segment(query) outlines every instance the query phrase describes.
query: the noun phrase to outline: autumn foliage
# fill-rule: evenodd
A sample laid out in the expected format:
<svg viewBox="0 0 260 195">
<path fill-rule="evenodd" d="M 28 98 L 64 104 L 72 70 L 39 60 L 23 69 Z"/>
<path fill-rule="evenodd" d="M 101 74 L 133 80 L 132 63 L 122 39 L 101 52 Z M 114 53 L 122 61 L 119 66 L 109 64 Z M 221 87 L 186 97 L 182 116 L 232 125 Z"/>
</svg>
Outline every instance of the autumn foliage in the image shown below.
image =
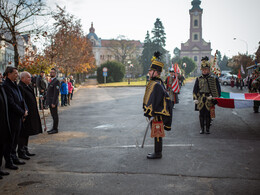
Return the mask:
<svg viewBox="0 0 260 195">
<path fill-rule="evenodd" d="M 44 72 L 48 73 L 52 67 L 52 65 L 49 60 L 44 57 L 45 56 L 39 55 L 35 55 L 37 56 L 26 56 L 22 59 L 19 60 L 19 64 L 18 67 L 19 71 L 27 71 L 31 73 L 32 74 L 38 74 L 42 71 L 46 71 Z"/>
<path fill-rule="evenodd" d="M 95 68 L 95 60 L 94 56 L 92 52 L 92 45 L 90 41 L 84 36 L 81 25 L 79 20 L 75 20 L 73 16 L 66 13 L 64 9 L 58 7 L 58 13 L 54 14 L 53 17 L 56 21 L 54 24 L 55 29 L 54 32 L 50 37 L 50 45 L 46 48 L 44 52 L 46 57 L 53 63 L 58 70 L 66 75 L 73 73 L 86 73 Z"/>
</svg>

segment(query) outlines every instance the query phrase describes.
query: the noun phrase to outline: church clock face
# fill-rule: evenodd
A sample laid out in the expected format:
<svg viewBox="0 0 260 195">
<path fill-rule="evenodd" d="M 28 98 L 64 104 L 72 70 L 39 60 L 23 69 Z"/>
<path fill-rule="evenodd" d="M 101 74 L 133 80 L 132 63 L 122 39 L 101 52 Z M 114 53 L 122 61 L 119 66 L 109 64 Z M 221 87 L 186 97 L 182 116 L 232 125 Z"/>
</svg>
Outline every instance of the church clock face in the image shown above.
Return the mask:
<svg viewBox="0 0 260 195">
<path fill-rule="evenodd" d="M 198 15 L 198 11 L 195 11 L 194 14 L 196 17 Z"/>
</svg>

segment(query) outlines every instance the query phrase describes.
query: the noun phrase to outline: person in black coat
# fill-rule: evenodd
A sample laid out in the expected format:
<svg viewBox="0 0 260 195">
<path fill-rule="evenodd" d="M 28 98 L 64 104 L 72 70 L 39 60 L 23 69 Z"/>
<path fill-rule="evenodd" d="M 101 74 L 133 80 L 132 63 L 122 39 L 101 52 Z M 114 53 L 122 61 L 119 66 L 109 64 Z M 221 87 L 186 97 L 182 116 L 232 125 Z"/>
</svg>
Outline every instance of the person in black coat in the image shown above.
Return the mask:
<svg viewBox="0 0 260 195">
<path fill-rule="evenodd" d="M 43 96 L 41 97 L 43 98 L 39 98 L 39 109 L 42 110 L 40 109 L 45 109 L 46 107 L 46 95 L 48 83 L 45 77 L 45 72 L 43 71 L 42 70 L 40 74 L 37 78 L 37 82 L 36 82 L 38 90 L 39 90 L 39 95 L 40 97 Z"/>
<path fill-rule="evenodd" d="M 28 146 L 29 136 L 36 135 L 40 133 L 42 133 L 42 126 L 39 114 L 37 107 L 37 103 L 34 91 L 30 84 L 31 82 L 31 77 L 30 73 L 26 72 L 22 72 L 20 76 L 19 88 L 23 97 L 28 108 L 28 116 L 24 119 L 21 132 L 19 137 L 18 144 L 18 157 L 27 160 L 31 159 L 27 156 L 33 156 L 36 154 L 31 154 L 28 150 Z"/>
<path fill-rule="evenodd" d="M 17 84 L 16 85 L 16 80 L 18 77 L 18 72 L 16 68 L 14 67 L 7 67 L 5 72 L 6 74 L 6 79 L 3 84 L 4 89 L 6 93 L 8 99 L 9 119 L 12 137 L 12 144 L 9 145 L 5 150 L 5 158 L 6 162 L 5 167 L 11 169 L 16 169 L 18 168 L 12 164 L 21 165 L 26 163 L 24 162 L 19 160 L 16 154 L 16 150 L 18 143 L 18 138 L 21 130 L 23 117 L 26 117 L 28 114 L 28 110 L 20 91 Z"/>
<path fill-rule="evenodd" d="M 49 105 L 50 110 L 53 120 L 53 127 L 51 130 L 47 131 L 49 135 L 50 134 L 58 133 L 58 124 L 59 120 L 58 115 L 58 107 L 59 99 L 60 83 L 58 79 L 56 77 L 56 71 L 53 67 L 50 72 L 51 80 L 51 81 L 48 86 L 46 99 L 47 103 L 48 107 Z"/>
<path fill-rule="evenodd" d="M 7 97 L 3 87 L 2 86 L 2 75 L 0 71 L 0 111 L 1 109 L 0 116 L 0 156 L 0 179 L 2 179 L 2 176 L 7 175 L 10 173 L 1 171 L 2 161 L 4 154 L 4 150 L 6 146 L 6 145 L 10 145 L 11 141 L 11 134 L 9 121 L 8 110 L 8 106 Z"/>
</svg>

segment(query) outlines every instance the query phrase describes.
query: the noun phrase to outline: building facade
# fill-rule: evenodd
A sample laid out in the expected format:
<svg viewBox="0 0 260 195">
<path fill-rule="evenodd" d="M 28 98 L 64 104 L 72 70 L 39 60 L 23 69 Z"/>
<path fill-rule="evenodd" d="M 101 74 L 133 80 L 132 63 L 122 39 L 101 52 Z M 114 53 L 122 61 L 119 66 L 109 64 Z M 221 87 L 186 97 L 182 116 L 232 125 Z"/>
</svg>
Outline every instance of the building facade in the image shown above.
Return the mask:
<svg viewBox="0 0 260 195">
<path fill-rule="evenodd" d="M 112 51 L 115 46 L 115 42 L 119 40 L 117 40 L 111 39 L 113 40 L 107 40 L 99 38 L 96 34 L 92 22 L 88 35 L 87 33 L 87 38 L 91 41 L 93 50 L 93 52 L 96 62 L 97 67 L 98 67 L 103 63 L 107 61 L 117 60 L 118 62 L 118 56 Z M 135 51 L 130 54 L 128 54 L 127 59 L 135 59 L 141 56 L 143 49 L 143 45 L 140 41 L 132 40 L 125 40 L 123 41 L 127 41 L 129 45 L 133 45 L 135 49 Z"/>
<path fill-rule="evenodd" d="M 202 17 L 203 9 L 200 8 L 201 1 L 199 0 L 194 0 L 191 2 L 192 6 L 193 7 L 189 10 L 190 18 L 190 37 L 187 42 L 181 44 L 180 56 L 181 58 L 186 56 L 192 59 L 197 63 L 198 67 L 197 72 L 199 72 L 202 57 L 207 56 L 208 56 L 210 60 L 211 56 L 211 43 L 204 40 L 202 36 Z"/>
<path fill-rule="evenodd" d="M 0 72 L 4 72 L 6 68 L 6 66 L 15 66 L 14 61 L 14 49 L 12 45 L 11 44 L 4 41 L 0 41 Z M 37 51 L 35 46 L 32 45 L 31 40 L 29 35 L 17 35 L 18 49 L 18 51 L 20 59 L 23 59 L 25 55 L 26 56 L 34 56 L 34 53 L 35 55 Z M 6 33 L 5 32 L 5 37 L 8 39 L 10 39 L 9 35 Z"/>
</svg>

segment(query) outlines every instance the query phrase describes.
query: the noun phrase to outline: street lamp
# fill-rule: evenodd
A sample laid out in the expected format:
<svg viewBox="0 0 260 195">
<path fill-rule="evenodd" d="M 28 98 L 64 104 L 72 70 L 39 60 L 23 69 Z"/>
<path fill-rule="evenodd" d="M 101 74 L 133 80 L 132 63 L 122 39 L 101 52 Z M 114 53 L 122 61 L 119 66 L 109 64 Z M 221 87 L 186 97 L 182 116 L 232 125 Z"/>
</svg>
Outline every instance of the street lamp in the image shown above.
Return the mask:
<svg viewBox="0 0 260 195">
<path fill-rule="evenodd" d="M 248 44 L 245 40 L 234 38 L 232 39 L 235 40 L 239 40 L 245 43 L 246 45 L 246 55 L 248 55 Z"/>
</svg>

